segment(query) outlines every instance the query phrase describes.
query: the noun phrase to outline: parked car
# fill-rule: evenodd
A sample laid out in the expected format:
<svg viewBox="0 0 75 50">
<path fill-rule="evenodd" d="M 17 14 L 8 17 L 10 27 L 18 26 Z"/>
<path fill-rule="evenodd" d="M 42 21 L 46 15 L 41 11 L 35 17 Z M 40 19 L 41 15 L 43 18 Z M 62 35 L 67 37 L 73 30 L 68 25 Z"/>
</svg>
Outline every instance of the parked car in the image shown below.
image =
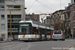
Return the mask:
<svg viewBox="0 0 75 50">
<path fill-rule="evenodd" d="M 60 30 L 55 30 L 54 32 L 53 30 L 52 39 L 55 40 L 60 40 L 64 41 L 65 39 L 65 37 L 64 33 Z"/>
<path fill-rule="evenodd" d="M 0 41 L 3 41 L 3 39 L 4 38 L 0 37 Z"/>
</svg>

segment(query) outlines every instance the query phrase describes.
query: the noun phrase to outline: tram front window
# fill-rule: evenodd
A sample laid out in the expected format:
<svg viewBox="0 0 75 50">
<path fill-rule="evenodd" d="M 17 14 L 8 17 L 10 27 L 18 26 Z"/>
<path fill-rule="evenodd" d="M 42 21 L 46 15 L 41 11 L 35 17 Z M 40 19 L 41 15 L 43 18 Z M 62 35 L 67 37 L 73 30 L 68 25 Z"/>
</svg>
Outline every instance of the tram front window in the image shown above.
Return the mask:
<svg viewBox="0 0 75 50">
<path fill-rule="evenodd" d="M 20 24 L 19 30 L 19 34 L 30 34 L 30 29 L 31 31 L 29 24 Z"/>
</svg>

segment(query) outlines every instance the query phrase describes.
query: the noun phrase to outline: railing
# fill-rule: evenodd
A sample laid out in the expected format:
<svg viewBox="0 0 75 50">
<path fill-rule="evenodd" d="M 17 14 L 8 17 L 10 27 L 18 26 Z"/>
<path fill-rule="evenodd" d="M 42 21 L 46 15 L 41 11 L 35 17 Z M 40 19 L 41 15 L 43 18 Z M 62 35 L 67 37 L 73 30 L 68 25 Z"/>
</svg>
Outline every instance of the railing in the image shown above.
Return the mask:
<svg viewBox="0 0 75 50">
<path fill-rule="evenodd" d="M 18 28 L 12 28 L 12 32 L 18 32 Z M 10 28 L 8 28 L 8 32 L 10 32 Z"/>
<path fill-rule="evenodd" d="M 12 23 L 17 23 L 21 21 L 21 18 L 12 18 L 11 21 L 12 19 Z M 8 24 L 10 22 L 10 18 L 8 18 Z"/>
<path fill-rule="evenodd" d="M 12 21 L 12 23 L 19 23 L 21 21 Z M 7 22 L 10 23 L 10 21 Z"/>
<path fill-rule="evenodd" d="M 10 11 L 21 11 L 21 9 L 14 9 L 16 10 L 12 10 Z M 10 10 L 10 9 L 7 9 L 9 12 Z"/>
<path fill-rule="evenodd" d="M 21 18 L 11 18 L 13 20 L 21 20 Z M 9 21 L 11 19 L 9 18 L 8 18 Z"/>
</svg>

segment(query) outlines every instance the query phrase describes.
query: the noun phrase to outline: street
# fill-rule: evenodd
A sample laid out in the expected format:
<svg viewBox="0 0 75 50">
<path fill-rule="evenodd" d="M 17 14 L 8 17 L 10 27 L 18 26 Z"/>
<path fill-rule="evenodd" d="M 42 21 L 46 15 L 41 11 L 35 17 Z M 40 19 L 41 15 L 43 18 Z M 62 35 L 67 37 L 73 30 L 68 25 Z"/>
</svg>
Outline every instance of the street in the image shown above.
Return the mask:
<svg viewBox="0 0 75 50">
<path fill-rule="evenodd" d="M 59 41 L 61 40 L 55 41 L 42 41 L 32 42 L 28 42 L 16 41 L 10 42 L 0 43 L 0 50 L 64 50 L 69 47 L 75 44 L 75 39 L 67 39 L 64 41 Z"/>
</svg>

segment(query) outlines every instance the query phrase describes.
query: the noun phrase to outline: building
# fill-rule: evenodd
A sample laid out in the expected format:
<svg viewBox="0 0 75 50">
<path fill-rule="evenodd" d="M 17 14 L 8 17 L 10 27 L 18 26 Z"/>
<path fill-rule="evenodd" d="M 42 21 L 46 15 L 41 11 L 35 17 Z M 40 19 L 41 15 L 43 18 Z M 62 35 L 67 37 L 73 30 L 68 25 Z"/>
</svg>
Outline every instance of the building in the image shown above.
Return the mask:
<svg viewBox="0 0 75 50">
<path fill-rule="evenodd" d="M 45 20 L 44 21 L 45 24 L 50 25 L 50 16 L 47 16 Z"/>
<path fill-rule="evenodd" d="M 71 0 L 72 5 L 74 2 L 75 4 L 75 0 Z"/>
<path fill-rule="evenodd" d="M 1 1 L 0 4 L 0 22 L 1 20 L 0 25 L 0 37 L 3 37 L 4 40 L 7 40 L 8 37 L 10 37 L 10 10 L 9 12 L 10 8 L 24 8 L 25 6 L 24 0 L 0 0 Z M 16 10 L 11 10 L 11 16 L 12 20 L 11 18 L 12 24 L 11 23 L 12 27 L 12 36 L 15 40 L 16 39 L 18 38 L 17 34 L 18 35 L 19 21 L 24 20 L 25 20 L 25 10 L 23 9 L 18 9 Z"/>
<path fill-rule="evenodd" d="M 52 13 L 49 17 L 48 15 L 44 21 L 45 24 L 52 26 L 54 26 L 54 17 L 51 16 L 53 15 Z"/>
<path fill-rule="evenodd" d="M 71 18 L 70 13 L 71 13 L 70 8 L 71 6 L 70 5 L 64 10 L 67 11 L 63 14 L 65 14 L 65 20 L 66 18 L 65 23 L 65 32 L 67 36 L 71 36 L 72 35 L 71 32 L 71 23 L 70 16 Z"/>
<path fill-rule="evenodd" d="M 69 35 L 73 37 L 71 38 L 75 37 L 75 3 L 74 3 L 70 5 L 66 8 L 66 12 L 67 16 L 66 19 L 67 17 L 67 21 L 66 21 L 68 26 L 67 27 L 68 32 L 67 30 L 68 34 L 70 32 L 71 35 Z"/>
<path fill-rule="evenodd" d="M 40 14 L 36 14 L 32 13 L 33 14 L 26 14 L 25 20 L 31 20 L 35 21 L 40 22 L 39 19 Z"/>
<path fill-rule="evenodd" d="M 70 6 L 70 21 L 71 29 L 71 33 L 74 37 L 75 35 L 75 3 L 71 5 Z"/>
<path fill-rule="evenodd" d="M 64 31 L 64 26 L 65 28 L 64 24 L 65 26 L 64 20 L 65 22 L 65 18 L 64 11 L 66 10 L 58 10 L 56 11 L 49 16 L 47 16 L 47 17 L 44 21 L 45 24 L 52 26 L 54 26 L 55 31 L 56 29 L 56 26 L 54 25 L 58 24 L 58 28 L 57 29 L 59 29 L 60 31 L 60 29 Z"/>
</svg>

